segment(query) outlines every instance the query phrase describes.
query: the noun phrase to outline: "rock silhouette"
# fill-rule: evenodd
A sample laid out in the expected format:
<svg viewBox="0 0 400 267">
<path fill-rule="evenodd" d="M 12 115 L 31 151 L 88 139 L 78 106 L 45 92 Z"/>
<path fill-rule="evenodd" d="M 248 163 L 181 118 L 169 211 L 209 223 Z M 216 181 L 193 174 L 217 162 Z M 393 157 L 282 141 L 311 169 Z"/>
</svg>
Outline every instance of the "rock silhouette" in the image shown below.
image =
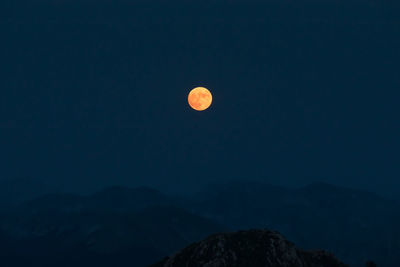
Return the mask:
<svg viewBox="0 0 400 267">
<path fill-rule="evenodd" d="M 213 235 L 202 241 L 191 245 L 185 248 L 173 256 L 162 261 L 151 267 L 179 267 L 183 266 L 200 267 L 247 267 L 249 266 L 256 267 L 343 267 L 348 266 L 336 258 L 331 254 L 325 251 L 307 251 L 296 248 L 294 244 L 286 240 L 282 235 L 277 232 L 268 230 L 251 230 L 232 233 L 219 234 Z"/>
</svg>

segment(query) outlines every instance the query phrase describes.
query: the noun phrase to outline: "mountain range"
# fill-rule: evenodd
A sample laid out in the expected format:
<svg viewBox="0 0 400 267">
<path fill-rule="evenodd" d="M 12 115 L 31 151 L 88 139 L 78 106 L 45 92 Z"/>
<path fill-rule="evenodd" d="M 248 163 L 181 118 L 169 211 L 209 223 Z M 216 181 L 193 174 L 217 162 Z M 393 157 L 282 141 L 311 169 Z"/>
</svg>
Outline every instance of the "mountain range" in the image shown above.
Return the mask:
<svg viewBox="0 0 400 267">
<path fill-rule="evenodd" d="M 137 188 L 111 187 L 91 195 L 83 195 L 59 193 L 47 194 L 28 200 L 23 200 L 0 213 L 0 257 L 5 267 L 34 266 L 130 266 L 145 266 L 172 254 L 193 242 L 199 241 L 211 234 L 258 228 L 277 230 L 299 247 L 306 249 L 324 249 L 335 254 L 339 259 L 351 266 L 363 266 L 367 260 L 373 260 L 381 267 L 400 267 L 400 229 L 400 206 L 395 202 L 371 193 L 319 183 L 300 188 L 290 188 L 258 183 L 240 181 L 214 185 L 189 196 L 168 195 L 152 188 L 142 187 Z"/>
</svg>

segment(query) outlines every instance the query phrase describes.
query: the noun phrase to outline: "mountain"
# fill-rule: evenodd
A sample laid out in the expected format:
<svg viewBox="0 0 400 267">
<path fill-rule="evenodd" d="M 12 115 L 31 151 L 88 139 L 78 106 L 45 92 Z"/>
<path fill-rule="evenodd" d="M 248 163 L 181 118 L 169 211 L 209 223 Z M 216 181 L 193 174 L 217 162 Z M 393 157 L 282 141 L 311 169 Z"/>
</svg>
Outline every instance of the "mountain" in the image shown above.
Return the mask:
<svg viewBox="0 0 400 267">
<path fill-rule="evenodd" d="M 193 214 L 180 208 L 169 205 L 168 201 L 163 201 L 169 198 L 152 189 L 141 188 L 131 189 L 113 187 L 91 196 L 82 196 L 70 194 L 56 194 L 44 196 L 32 201 L 28 201 L 11 212 L 3 213 L 0 223 L 0 248 L 5 246 L 6 250 L 0 249 L 1 265 L 9 267 L 30 266 L 109 266 L 113 265 L 120 266 L 141 267 L 190 243 L 200 239 L 212 233 L 225 230 L 225 228 L 209 220 Z"/>
<path fill-rule="evenodd" d="M 239 181 L 220 185 L 215 185 L 193 198 L 191 203 L 187 202 L 181 204 L 194 213 L 218 222 L 234 230 L 257 228 L 266 228 L 278 230 L 301 247 L 310 249 L 317 248 L 327 249 L 352 266 L 357 266 L 369 259 L 373 259 L 380 266 L 400 266 L 400 212 L 400 207 L 395 201 L 387 200 L 371 193 L 321 183 L 317 183 L 301 188 L 287 188 L 260 183 L 244 182 Z"/>
<path fill-rule="evenodd" d="M 345 267 L 348 266 L 338 260 L 331 254 L 324 251 L 307 251 L 298 249 L 290 242 L 277 232 L 266 230 L 251 230 L 232 233 L 216 234 L 209 237 L 202 241 L 193 244 L 185 248 L 169 258 L 168 258 L 150 267 L 179 267 L 183 266 L 200 267 L 208 266 L 219 267 L 266 267 L 283 267 Z"/>
<path fill-rule="evenodd" d="M 174 204 L 173 198 L 165 195 L 158 191 L 147 187 L 129 188 L 113 186 L 91 195 L 85 196 L 73 194 L 48 194 L 26 202 L 19 206 L 20 212 L 35 213 L 61 212 L 66 213 L 83 211 L 98 212 L 107 212 L 120 213 L 135 212 L 148 207 L 157 206 L 165 206 Z"/>
<path fill-rule="evenodd" d="M 32 179 L 26 178 L 21 178 L 19 179 L 12 179 L 0 181 L 0 211 L 14 208 L 15 206 L 20 204 L 26 201 L 34 199 L 42 195 L 44 195 L 56 190 L 42 183 Z"/>
<path fill-rule="evenodd" d="M 325 184 L 314 184 L 301 188 L 290 188 L 250 182 L 233 182 L 227 184 L 211 186 L 200 193 L 187 196 L 171 196 L 150 188 L 143 187 L 137 188 L 111 187 L 91 195 L 80 195 L 63 193 L 46 195 L 22 203 L 0 213 L 0 259 L 8 263 L 1 265 L 6 267 L 33 266 L 92 266 L 144 266 L 164 257 L 193 242 L 198 241 L 213 233 L 251 229 L 273 229 L 279 231 L 302 248 L 309 249 L 327 249 L 351 266 L 362 266 L 363 262 L 372 259 L 382 267 L 400 267 L 400 226 L 399 206 L 396 202 L 384 199 L 374 194 Z"/>
<path fill-rule="evenodd" d="M 95 210 L 101 204 L 101 210 L 107 209 L 107 210 L 115 212 L 126 212 L 138 210 L 147 207 L 162 205 L 164 206 L 173 204 L 173 199 L 169 196 L 165 195 L 159 191 L 151 188 L 145 187 L 130 188 L 118 187 L 111 187 L 96 194 L 92 195 L 88 204 Z"/>
</svg>

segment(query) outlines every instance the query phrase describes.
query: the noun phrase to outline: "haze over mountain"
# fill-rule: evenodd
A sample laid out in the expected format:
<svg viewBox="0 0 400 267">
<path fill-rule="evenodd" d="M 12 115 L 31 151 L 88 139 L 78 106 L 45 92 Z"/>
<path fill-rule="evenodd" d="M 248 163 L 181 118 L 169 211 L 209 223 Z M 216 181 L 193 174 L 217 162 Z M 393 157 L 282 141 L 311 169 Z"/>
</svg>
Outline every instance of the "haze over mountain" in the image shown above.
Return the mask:
<svg viewBox="0 0 400 267">
<path fill-rule="evenodd" d="M 400 262 L 400 257 L 397 251 L 400 245 L 400 207 L 395 201 L 385 199 L 375 194 L 321 183 L 311 185 L 297 189 L 291 189 L 259 183 L 236 182 L 217 186 L 197 197 L 198 201 L 190 205 L 191 211 L 216 221 L 233 229 L 267 228 L 277 230 L 301 247 L 310 249 L 319 248 L 328 249 L 345 262 L 352 265 L 357 265 L 371 257 L 378 262 L 380 266 L 394 266 L 391 264 Z"/>
<path fill-rule="evenodd" d="M 12 209 L 1 213 L 0 228 L 0 247 L 4 248 L 0 256 L 13 267 L 24 266 L 29 261 L 33 261 L 39 266 L 50 265 L 65 266 L 72 264 L 78 267 L 93 261 L 99 266 L 106 266 L 111 262 L 119 262 L 123 266 L 143 266 L 169 255 L 191 243 L 198 241 L 213 233 L 257 228 L 262 229 L 266 228 L 277 230 L 298 246 L 305 249 L 326 249 L 351 266 L 362 266 L 370 258 L 383 267 L 397 267 L 400 262 L 398 252 L 400 248 L 400 207 L 395 201 L 387 200 L 371 193 L 324 184 L 314 184 L 298 189 L 251 182 L 238 182 L 215 184 L 194 195 L 187 196 L 166 194 L 154 189 L 143 187 L 137 188 L 111 187 L 91 195 L 64 194 L 66 193 L 49 194 L 25 202 Z"/>
<path fill-rule="evenodd" d="M 108 266 L 112 265 L 121 266 L 143 266 L 180 248 L 211 233 L 223 231 L 223 227 L 209 220 L 187 212 L 177 207 L 156 204 L 139 201 L 131 202 L 120 209 L 110 209 L 110 205 L 118 205 L 122 203 L 114 200 L 124 198 L 124 192 L 129 191 L 131 199 L 152 200 L 154 195 L 151 189 L 147 190 L 143 199 L 141 196 L 143 188 L 128 190 L 121 188 L 117 190 L 113 188 L 87 198 L 74 195 L 56 195 L 46 196 L 22 205 L 18 209 L 3 215 L 0 224 L 1 232 L 5 233 L 0 241 L 0 246 L 8 248 L 0 252 L 0 259 L 8 266 L 61 266 Z M 113 191 L 117 194 L 108 194 Z"/>
<path fill-rule="evenodd" d="M 57 189 L 39 181 L 37 179 L 23 178 L 18 179 L 0 180 L 0 210 L 13 207 L 24 202 L 46 194 L 53 193 L 61 191 Z"/>
</svg>

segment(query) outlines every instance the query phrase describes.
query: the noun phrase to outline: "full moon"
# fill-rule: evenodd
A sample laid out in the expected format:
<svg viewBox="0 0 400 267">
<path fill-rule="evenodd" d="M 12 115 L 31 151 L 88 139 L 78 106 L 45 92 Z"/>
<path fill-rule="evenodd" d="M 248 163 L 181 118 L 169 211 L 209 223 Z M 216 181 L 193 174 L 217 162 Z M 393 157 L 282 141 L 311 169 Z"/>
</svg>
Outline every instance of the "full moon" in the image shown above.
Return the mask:
<svg viewBox="0 0 400 267">
<path fill-rule="evenodd" d="M 207 89 L 203 87 L 197 87 L 193 89 L 189 92 L 188 98 L 188 102 L 190 106 L 194 109 L 198 111 L 202 111 L 206 109 L 211 105 L 212 101 L 212 96 L 211 92 Z"/>
</svg>

